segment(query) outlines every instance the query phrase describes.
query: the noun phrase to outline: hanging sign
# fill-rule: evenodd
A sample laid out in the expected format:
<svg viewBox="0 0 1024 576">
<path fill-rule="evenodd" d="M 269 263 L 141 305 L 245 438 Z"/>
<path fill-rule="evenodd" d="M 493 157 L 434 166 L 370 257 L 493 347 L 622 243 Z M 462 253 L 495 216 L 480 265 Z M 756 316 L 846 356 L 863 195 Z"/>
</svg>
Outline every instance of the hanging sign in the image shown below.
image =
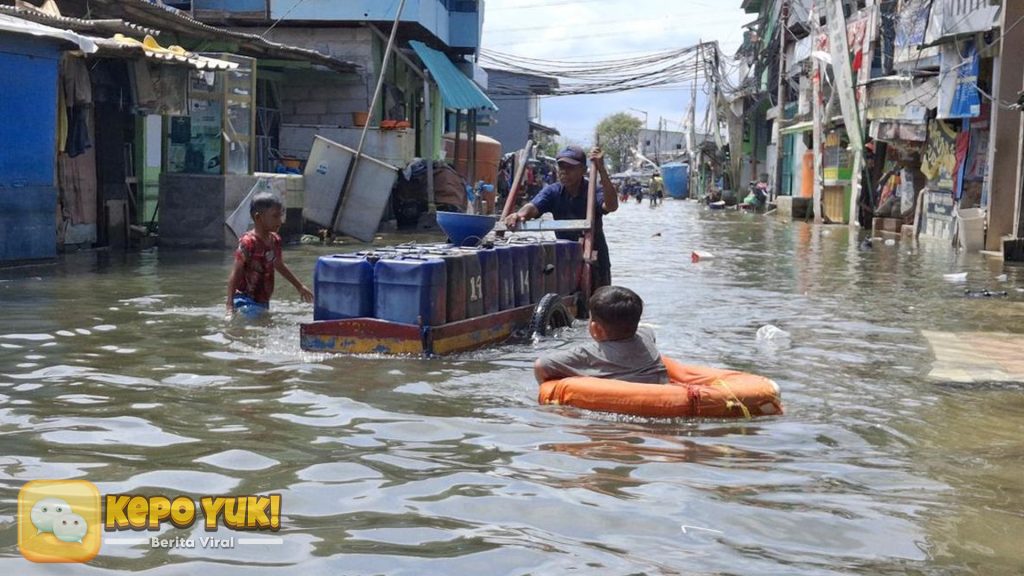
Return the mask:
<svg viewBox="0 0 1024 576">
<path fill-rule="evenodd" d="M 938 117 L 943 119 L 962 118 L 973 118 L 980 115 L 981 101 L 977 85 L 979 70 L 979 59 L 973 40 L 962 44 L 954 42 L 943 45 L 939 80 L 940 84 L 938 96 Z"/>
</svg>

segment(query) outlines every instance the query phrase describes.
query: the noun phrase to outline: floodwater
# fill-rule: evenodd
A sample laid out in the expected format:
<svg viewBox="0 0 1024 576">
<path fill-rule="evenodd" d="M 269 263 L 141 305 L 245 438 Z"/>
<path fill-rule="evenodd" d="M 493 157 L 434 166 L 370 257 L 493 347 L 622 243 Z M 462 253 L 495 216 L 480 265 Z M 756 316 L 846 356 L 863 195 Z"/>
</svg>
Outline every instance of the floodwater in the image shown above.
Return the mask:
<svg viewBox="0 0 1024 576">
<path fill-rule="evenodd" d="M 606 220 L 615 280 L 640 292 L 664 353 L 691 362 L 755 371 L 779 382 L 787 414 L 753 421 L 644 421 L 537 405 L 530 364 L 539 352 L 586 339 L 581 324 L 552 340 L 503 346 L 444 359 L 323 356 L 299 351 L 298 324 L 312 317 L 288 283 L 279 279 L 272 320 L 256 326 L 223 322 L 223 295 L 230 253 L 75 254 L 56 265 L 0 271 L 0 565 L 5 573 L 302 574 L 930 574 L 1020 575 L 1024 562 L 1024 391 L 1018 384 L 955 385 L 926 379 L 933 357 L 920 330 L 1022 332 L 1024 271 L 953 253 L 937 240 L 859 249 L 860 238 L 846 229 L 704 210 L 694 203 L 667 200 L 660 209 L 631 203 Z M 112 541 L 141 534 L 108 534 L 99 556 L 86 565 L 33 565 L 18 555 L 16 519 L 17 490 L 29 479 L 91 480 L 102 492 L 176 495 L 281 494 L 283 519 L 276 543 L 238 544 L 234 549 L 158 549 Z M 309 278 L 321 246 L 287 249 L 285 259 L 300 276 Z M 789 345 L 758 345 L 754 333 L 768 323 L 792 333 Z M 964 299 L 964 288 L 1008 290 L 1009 298 Z M 162 538 L 205 536 L 201 521 L 189 529 L 161 528 Z M 967 284 L 944 283 L 943 273 L 968 271 Z M 714 259 L 690 263 L 694 248 L 715 254 Z"/>
</svg>

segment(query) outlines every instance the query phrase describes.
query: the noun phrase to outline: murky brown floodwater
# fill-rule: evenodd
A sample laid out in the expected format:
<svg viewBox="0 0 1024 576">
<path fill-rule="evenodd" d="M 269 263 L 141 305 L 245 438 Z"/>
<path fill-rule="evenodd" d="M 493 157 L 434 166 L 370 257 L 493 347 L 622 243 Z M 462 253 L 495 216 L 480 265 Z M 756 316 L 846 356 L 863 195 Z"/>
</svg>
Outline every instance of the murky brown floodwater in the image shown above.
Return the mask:
<svg viewBox="0 0 1024 576">
<path fill-rule="evenodd" d="M 1022 331 L 1024 270 L 1007 268 L 1008 282 L 997 283 L 1002 265 L 952 254 L 936 241 L 860 250 L 848 229 L 782 222 L 751 215 L 710 213 L 692 203 L 667 201 L 659 210 L 631 203 L 606 221 L 616 281 L 642 294 L 664 352 L 681 359 L 763 373 L 779 382 L 788 411 L 784 417 L 746 422 L 706 421 L 644 422 L 537 406 L 530 364 L 539 351 L 587 337 L 580 325 L 557 341 L 505 346 L 443 360 L 325 357 L 299 351 L 298 324 L 312 316 L 286 282 L 279 286 L 272 320 L 263 326 L 226 325 L 221 318 L 229 254 L 222 252 L 71 256 L 59 265 L 0 271 L 0 567 L 8 574 L 142 572 L 157 574 L 554 574 L 568 572 L 598 574 L 1020 574 L 1024 566 L 1024 390 L 1012 385 L 963 386 L 926 380 L 932 357 L 921 329 Z M 280 493 L 283 497 L 282 545 L 243 545 L 231 550 L 152 550 L 145 546 L 105 546 L 91 565 L 33 565 L 19 556 L 15 515 L 18 489 L 29 479 L 87 478 L 105 492 L 156 494 Z M 968 270 L 970 287 L 1009 289 L 1009 299 L 964 299 L 963 286 L 944 283 L 942 273 Z M 768 322 L 792 332 L 792 348 L 758 347 L 754 332 Z M 309 278 L 320 248 L 296 247 L 285 258 L 299 274 Z M 692 249 L 711 251 L 718 258 L 691 265 Z"/>
</svg>

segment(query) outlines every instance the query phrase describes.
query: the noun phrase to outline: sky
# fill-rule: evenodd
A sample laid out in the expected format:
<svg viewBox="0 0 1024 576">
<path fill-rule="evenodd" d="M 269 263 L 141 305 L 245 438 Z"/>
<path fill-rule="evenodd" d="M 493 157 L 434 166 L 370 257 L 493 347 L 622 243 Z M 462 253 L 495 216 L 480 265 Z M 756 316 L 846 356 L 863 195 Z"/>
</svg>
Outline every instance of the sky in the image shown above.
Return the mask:
<svg viewBox="0 0 1024 576">
<path fill-rule="evenodd" d="M 756 19 L 755 14 L 746 14 L 739 8 L 740 0 L 486 0 L 481 48 L 530 58 L 582 61 L 637 57 L 644 54 L 692 46 L 701 41 L 717 40 L 729 59 L 742 42 L 742 25 Z M 617 112 L 627 112 L 642 120 L 645 114 L 630 109 L 647 111 L 647 128 L 657 129 L 659 116 L 668 120 L 667 129 L 679 131 L 688 107 L 691 91 L 690 86 L 670 86 L 603 95 L 560 96 L 544 98 L 541 103 L 541 122 L 557 129 L 569 141 L 583 145 L 592 145 L 594 128 L 602 118 Z M 698 98 L 697 119 L 700 126 L 705 105 L 703 98 Z"/>
</svg>

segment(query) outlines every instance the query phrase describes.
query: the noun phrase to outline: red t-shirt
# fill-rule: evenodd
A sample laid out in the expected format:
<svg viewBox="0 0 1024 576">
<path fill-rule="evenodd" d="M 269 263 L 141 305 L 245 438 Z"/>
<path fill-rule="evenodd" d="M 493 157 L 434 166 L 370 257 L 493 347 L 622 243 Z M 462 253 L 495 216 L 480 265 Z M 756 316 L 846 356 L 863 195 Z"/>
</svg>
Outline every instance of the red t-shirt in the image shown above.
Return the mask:
<svg viewBox="0 0 1024 576">
<path fill-rule="evenodd" d="M 281 237 L 275 233 L 271 233 L 271 245 L 269 246 L 256 235 L 254 231 L 249 231 L 240 238 L 238 247 L 235 253 L 235 260 L 244 264 L 242 277 L 237 287 L 237 292 L 248 296 L 257 303 L 269 303 L 274 290 L 275 265 L 282 258 Z"/>
</svg>

